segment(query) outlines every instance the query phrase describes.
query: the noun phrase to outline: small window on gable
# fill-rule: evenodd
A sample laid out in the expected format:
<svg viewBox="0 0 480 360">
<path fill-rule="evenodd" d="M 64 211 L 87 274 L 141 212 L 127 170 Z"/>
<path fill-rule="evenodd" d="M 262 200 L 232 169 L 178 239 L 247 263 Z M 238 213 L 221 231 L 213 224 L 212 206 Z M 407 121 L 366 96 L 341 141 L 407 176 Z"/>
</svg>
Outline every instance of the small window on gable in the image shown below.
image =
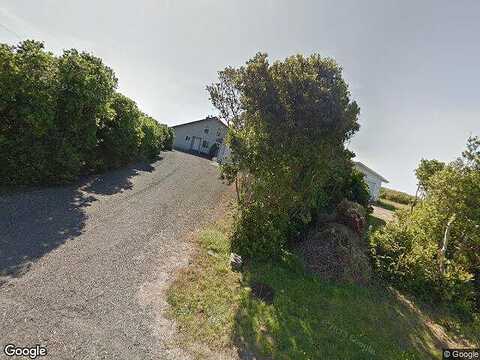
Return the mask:
<svg viewBox="0 0 480 360">
<path fill-rule="evenodd" d="M 209 133 L 209 129 L 207 128 L 205 128 L 204 131 L 205 134 L 208 134 Z"/>
<path fill-rule="evenodd" d="M 208 148 L 208 144 L 209 145 L 208 141 L 204 140 L 202 145 L 204 148 Z"/>
</svg>

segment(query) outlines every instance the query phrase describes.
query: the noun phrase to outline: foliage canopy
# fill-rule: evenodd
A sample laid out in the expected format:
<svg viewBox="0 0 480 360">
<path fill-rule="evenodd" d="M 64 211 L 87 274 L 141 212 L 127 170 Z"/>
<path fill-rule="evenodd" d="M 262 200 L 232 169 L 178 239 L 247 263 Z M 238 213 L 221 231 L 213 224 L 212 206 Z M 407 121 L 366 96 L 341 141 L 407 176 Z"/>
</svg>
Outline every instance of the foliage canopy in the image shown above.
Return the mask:
<svg viewBox="0 0 480 360">
<path fill-rule="evenodd" d="M 422 161 L 419 167 L 419 182 L 424 187 L 425 197 L 410 213 L 401 213 L 398 219 L 373 235 L 372 242 L 377 267 L 384 276 L 398 285 L 420 295 L 429 300 L 451 302 L 463 310 L 469 310 L 476 306 L 480 310 L 480 169 L 478 165 L 480 144 L 474 138 L 469 138 L 467 146 L 467 151 L 457 160 L 449 164 L 444 164 L 437 161 Z"/>
<path fill-rule="evenodd" d="M 174 133 L 165 126 L 148 117 L 140 111 L 134 101 L 116 92 L 117 80 L 112 69 L 103 64 L 102 60 L 90 54 L 73 49 L 64 51 L 60 57 L 44 50 L 43 43 L 27 39 L 16 46 L 0 45 L 0 185 L 23 185 L 47 183 L 59 183 L 72 180 L 82 173 L 117 167 L 134 160 L 142 158 L 152 159 L 161 149 L 171 148 Z"/>
<path fill-rule="evenodd" d="M 342 70 L 333 59 L 325 58 L 315 54 L 307 57 L 296 55 L 270 64 L 266 54 L 259 53 L 238 69 L 229 67 L 219 72 L 219 81 L 207 87 L 212 103 L 229 126 L 227 142 L 231 150 L 231 161 L 222 168 L 225 178 L 236 183 L 239 209 L 234 235 L 234 247 L 242 254 L 251 256 L 280 254 L 287 238 L 294 236 L 320 212 L 345 197 L 345 184 L 352 175 L 351 153 L 343 145 L 359 128 L 358 122 L 359 106 L 351 100 L 347 85 L 342 77 Z"/>
</svg>

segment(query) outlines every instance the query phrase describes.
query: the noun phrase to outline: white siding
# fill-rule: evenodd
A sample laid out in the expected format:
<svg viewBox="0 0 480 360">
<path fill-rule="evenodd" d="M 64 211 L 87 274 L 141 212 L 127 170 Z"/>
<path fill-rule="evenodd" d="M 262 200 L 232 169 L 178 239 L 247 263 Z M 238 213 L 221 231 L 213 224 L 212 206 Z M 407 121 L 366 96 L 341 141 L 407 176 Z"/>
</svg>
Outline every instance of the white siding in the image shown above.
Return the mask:
<svg viewBox="0 0 480 360">
<path fill-rule="evenodd" d="M 383 181 L 384 180 L 372 172 L 367 168 L 361 165 L 357 164 L 356 163 L 355 168 L 364 174 L 364 179 L 368 186 L 370 195 L 372 201 L 377 201 L 379 197 L 380 193 L 380 189 Z"/>
<path fill-rule="evenodd" d="M 377 201 L 378 200 L 381 186 L 381 180 L 376 177 L 365 175 L 365 180 L 369 188 L 369 190 L 370 196 L 373 201 Z"/>
<path fill-rule="evenodd" d="M 229 161 L 229 159 L 231 151 L 229 147 L 227 145 L 223 144 L 220 147 L 217 158 L 217 161 L 220 163 L 224 163 Z"/>
<path fill-rule="evenodd" d="M 177 126 L 174 127 L 175 133 L 174 148 L 185 151 L 189 151 L 198 150 L 193 148 L 193 146 L 199 143 L 198 151 L 205 154 L 208 154 L 211 147 L 215 142 L 219 142 L 221 144 L 226 134 L 227 127 L 218 120 L 214 118 L 209 118 L 204 120 Z"/>
</svg>

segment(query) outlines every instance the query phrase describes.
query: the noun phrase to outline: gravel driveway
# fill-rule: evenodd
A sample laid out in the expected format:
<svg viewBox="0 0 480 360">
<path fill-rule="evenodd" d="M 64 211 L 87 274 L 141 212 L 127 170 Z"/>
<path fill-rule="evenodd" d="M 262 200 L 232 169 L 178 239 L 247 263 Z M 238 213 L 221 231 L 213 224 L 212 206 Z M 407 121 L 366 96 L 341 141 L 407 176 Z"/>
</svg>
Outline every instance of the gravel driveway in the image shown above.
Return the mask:
<svg viewBox="0 0 480 360">
<path fill-rule="evenodd" d="M 151 165 L 137 165 L 85 180 L 74 186 L 58 187 L 0 196 L 0 333 L 1 359 L 4 346 L 9 343 L 21 346 L 40 344 L 47 347 L 48 359 L 176 359 L 189 358 L 174 344 L 172 324 L 162 315 L 166 305 L 163 292 L 172 276 L 172 272 L 187 262 L 189 253 L 188 236 L 196 229 L 213 219 L 215 208 L 227 192 L 227 186 L 219 181 L 217 168 L 209 160 L 178 152 L 162 153 L 162 159 Z"/>
</svg>

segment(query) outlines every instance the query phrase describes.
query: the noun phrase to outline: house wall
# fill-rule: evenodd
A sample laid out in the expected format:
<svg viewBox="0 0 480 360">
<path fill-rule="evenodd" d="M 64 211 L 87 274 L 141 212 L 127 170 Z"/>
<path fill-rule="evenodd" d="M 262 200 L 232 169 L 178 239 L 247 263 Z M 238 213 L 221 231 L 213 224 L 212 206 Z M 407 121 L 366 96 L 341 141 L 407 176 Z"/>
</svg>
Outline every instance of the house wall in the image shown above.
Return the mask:
<svg viewBox="0 0 480 360">
<path fill-rule="evenodd" d="M 218 120 L 213 118 L 187 124 L 175 126 L 174 128 L 175 132 L 175 138 L 173 146 L 176 149 L 186 151 L 193 151 L 194 137 L 199 139 L 200 143 L 199 152 L 204 154 L 208 154 L 212 145 L 216 142 L 221 144 L 226 134 L 226 126 Z"/>
<path fill-rule="evenodd" d="M 373 201 L 377 201 L 379 197 L 380 193 L 380 189 L 382 184 L 382 179 L 380 178 L 375 174 L 374 174 L 363 167 L 364 166 L 355 165 L 355 168 L 364 174 L 364 179 L 368 186 L 371 200 Z"/>
<path fill-rule="evenodd" d="M 217 162 L 221 163 L 220 164 L 224 163 L 228 163 L 229 161 L 231 151 L 229 147 L 227 145 L 223 144 L 222 144 L 219 149 L 219 151 L 217 157 Z"/>
</svg>

